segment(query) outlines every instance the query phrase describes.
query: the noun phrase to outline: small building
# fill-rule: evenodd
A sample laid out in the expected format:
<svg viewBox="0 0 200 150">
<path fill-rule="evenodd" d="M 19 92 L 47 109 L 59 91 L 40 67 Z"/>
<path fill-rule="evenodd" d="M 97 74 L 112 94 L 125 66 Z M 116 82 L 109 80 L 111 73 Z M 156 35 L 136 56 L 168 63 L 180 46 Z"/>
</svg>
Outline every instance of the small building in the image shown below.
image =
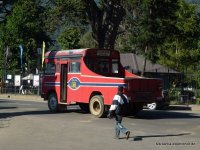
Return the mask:
<svg viewBox="0 0 200 150">
<path fill-rule="evenodd" d="M 144 76 L 148 77 L 157 78 L 161 78 L 163 81 L 164 87 L 162 88 L 167 89 L 169 89 L 170 85 L 170 81 L 171 81 L 175 78 L 181 78 L 181 73 L 179 72 L 164 66 L 159 64 L 155 64 L 148 60 L 146 60 L 146 67 L 145 69 Z M 130 72 L 134 73 L 135 74 L 141 75 L 141 73 L 143 70 L 145 58 L 132 53 L 122 53 L 121 55 L 120 53 L 121 61 L 122 65 Z"/>
</svg>

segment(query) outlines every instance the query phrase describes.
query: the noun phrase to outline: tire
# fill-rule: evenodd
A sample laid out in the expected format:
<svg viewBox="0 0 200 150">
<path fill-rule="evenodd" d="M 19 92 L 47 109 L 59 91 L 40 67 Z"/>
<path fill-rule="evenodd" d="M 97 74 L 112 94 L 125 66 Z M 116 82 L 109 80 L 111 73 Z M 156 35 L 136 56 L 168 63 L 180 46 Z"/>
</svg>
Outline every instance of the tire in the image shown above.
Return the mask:
<svg viewBox="0 0 200 150">
<path fill-rule="evenodd" d="M 54 113 L 58 112 L 58 108 L 59 109 L 57 97 L 55 93 L 51 93 L 48 98 L 48 107 L 50 111 Z"/>
<path fill-rule="evenodd" d="M 153 102 L 155 103 L 151 103 L 147 104 L 147 108 L 151 110 L 155 110 L 157 107 L 157 103 Z"/>
<path fill-rule="evenodd" d="M 103 100 L 103 97 L 99 95 L 95 96 L 93 96 L 90 101 L 89 105 L 90 113 L 96 117 L 100 118 L 105 116 L 105 108 Z"/>
</svg>

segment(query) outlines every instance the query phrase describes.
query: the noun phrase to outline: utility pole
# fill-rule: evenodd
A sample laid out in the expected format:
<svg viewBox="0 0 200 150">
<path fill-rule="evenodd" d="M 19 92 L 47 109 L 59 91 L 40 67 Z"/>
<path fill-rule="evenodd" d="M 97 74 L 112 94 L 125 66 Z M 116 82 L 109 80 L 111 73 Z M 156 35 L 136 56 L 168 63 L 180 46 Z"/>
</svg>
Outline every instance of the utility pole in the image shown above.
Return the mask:
<svg viewBox="0 0 200 150">
<path fill-rule="evenodd" d="M 9 49 L 8 51 L 8 46 L 6 46 L 6 48 L 4 50 L 4 71 L 3 82 L 5 85 L 5 93 L 6 91 L 6 86 L 7 72 L 7 61 L 8 53 Z"/>
</svg>

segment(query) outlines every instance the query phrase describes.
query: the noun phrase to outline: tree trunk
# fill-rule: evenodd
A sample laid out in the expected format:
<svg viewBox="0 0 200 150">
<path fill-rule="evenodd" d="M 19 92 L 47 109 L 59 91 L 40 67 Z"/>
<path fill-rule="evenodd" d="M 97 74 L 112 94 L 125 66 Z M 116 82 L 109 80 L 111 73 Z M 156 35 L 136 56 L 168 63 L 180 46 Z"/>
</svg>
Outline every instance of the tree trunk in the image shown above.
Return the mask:
<svg viewBox="0 0 200 150">
<path fill-rule="evenodd" d="M 92 28 L 93 36 L 94 40 L 96 41 L 97 47 L 102 48 L 109 48 L 113 49 L 114 47 L 115 41 L 118 34 L 118 30 L 120 23 L 125 15 L 125 11 L 123 7 L 122 8 L 121 0 L 115 0 L 117 1 L 109 0 L 105 0 L 100 8 L 100 4 L 96 4 L 99 3 L 94 1 L 95 0 L 84 0 L 88 17 L 90 23 Z"/>
<path fill-rule="evenodd" d="M 142 75 L 143 77 L 146 70 L 146 64 L 147 58 L 145 56 L 143 63 L 143 69 L 141 73 L 141 77 Z M 145 50 L 145 54 L 147 54 L 148 48 L 148 46 L 146 44 Z"/>
</svg>

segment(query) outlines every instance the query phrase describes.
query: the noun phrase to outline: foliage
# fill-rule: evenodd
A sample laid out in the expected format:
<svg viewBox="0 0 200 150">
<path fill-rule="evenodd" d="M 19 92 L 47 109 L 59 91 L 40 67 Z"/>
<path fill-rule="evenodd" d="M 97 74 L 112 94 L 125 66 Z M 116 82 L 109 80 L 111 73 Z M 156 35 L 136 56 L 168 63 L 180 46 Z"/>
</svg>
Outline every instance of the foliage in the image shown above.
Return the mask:
<svg viewBox="0 0 200 150">
<path fill-rule="evenodd" d="M 64 41 L 64 37 L 62 38 L 62 42 L 60 41 L 61 42 L 58 41 L 58 37 L 62 37 L 62 35 L 66 34 L 61 32 L 66 32 L 68 29 L 73 28 L 79 28 L 79 33 L 80 33 L 79 37 L 75 37 L 72 41 L 76 40 L 77 38 L 79 39 L 84 33 L 86 29 L 87 31 L 87 26 L 86 17 L 85 8 L 81 2 L 81 0 L 50 0 L 45 3 L 45 11 L 44 15 L 43 13 L 45 26 L 44 27 L 46 31 L 51 37 L 52 41 L 53 41 L 50 46 L 49 49 L 54 49 L 54 47 L 60 47 L 59 43 L 63 43 L 62 44 L 62 47 L 65 42 L 69 44 L 69 41 Z M 73 45 L 73 42 L 72 44 L 69 45 Z"/>
<path fill-rule="evenodd" d="M 62 48 L 63 49 L 68 49 L 79 48 L 79 45 L 78 44 L 80 40 L 80 33 L 79 29 L 75 28 L 71 28 L 69 29 L 68 29 L 61 33 L 58 38 L 58 41 Z"/>
<path fill-rule="evenodd" d="M 180 8 L 178 12 L 176 12 L 176 16 L 177 20 L 175 24 L 174 25 L 174 32 L 171 32 L 171 36 L 167 37 L 164 42 L 161 48 L 165 50 L 161 52 L 160 58 L 160 62 L 170 67 L 183 72 L 186 67 L 189 68 L 197 65 L 199 61 L 200 49 L 198 42 L 199 44 L 199 32 L 200 34 L 199 25 L 199 19 L 197 15 L 195 13 L 195 6 L 190 4 L 190 5 L 187 4 L 182 1 L 179 1 L 179 4 Z"/>
<path fill-rule="evenodd" d="M 85 18 L 86 18 L 85 12 L 85 8 L 82 3 L 81 0 L 49 0 L 47 4 L 46 3 L 45 20 L 45 27 L 47 31 L 52 32 L 56 31 L 58 32 L 62 30 L 63 28 L 68 27 L 77 27 L 85 29 L 84 24 L 86 24 Z"/>
<path fill-rule="evenodd" d="M 10 14 L 12 6 L 17 0 L 1 0 L 0 3 L 0 15 L 1 13 L 0 18 L 0 22 L 4 22 L 4 21 L 7 15 L 8 16 Z"/>
<path fill-rule="evenodd" d="M 92 33 L 89 31 L 85 33 L 81 38 L 79 42 L 80 47 L 85 47 L 94 48 L 95 46 L 95 42 L 93 38 L 92 37 Z"/>
</svg>

